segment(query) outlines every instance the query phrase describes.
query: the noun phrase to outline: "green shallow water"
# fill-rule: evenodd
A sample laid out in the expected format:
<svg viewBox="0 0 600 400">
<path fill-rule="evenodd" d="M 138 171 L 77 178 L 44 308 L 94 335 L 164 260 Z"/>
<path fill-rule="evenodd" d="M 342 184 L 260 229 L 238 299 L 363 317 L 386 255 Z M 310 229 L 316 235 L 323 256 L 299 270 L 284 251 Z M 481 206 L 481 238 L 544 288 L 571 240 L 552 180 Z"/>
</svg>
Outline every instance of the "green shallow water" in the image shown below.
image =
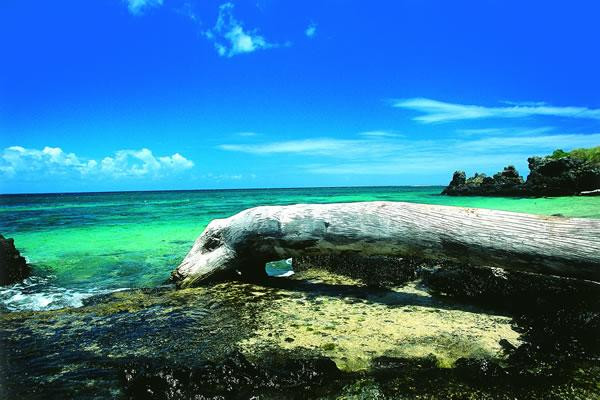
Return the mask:
<svg viewBox="0 0 600 400">
<path fill-rule="evenodd" d="M 355 187 L 351 188 L 321 188 L 203 191 L 139 192 L 0 196 L 0 233 L 15 239 L 16 245 L 34 266 L 34 276 L 24 283 L 0 289 L 0 305 L 9 310 L 47 309 L 81 305 L 82 299 L 94 294 L 128 288 L 152 287 L 162 284 L 188 251 L 195 239 L 212 219 L 227 217 L 247 208 L 262 205 L 280 205 L 300 203 L 321 203 L 383 200 L 487 208 L 548 215 L 557 214 L 571 217 L 600 218 L 600 198 L 580 197 L 525 199 L 439 196 L 442 187 Z"/>
</svg>

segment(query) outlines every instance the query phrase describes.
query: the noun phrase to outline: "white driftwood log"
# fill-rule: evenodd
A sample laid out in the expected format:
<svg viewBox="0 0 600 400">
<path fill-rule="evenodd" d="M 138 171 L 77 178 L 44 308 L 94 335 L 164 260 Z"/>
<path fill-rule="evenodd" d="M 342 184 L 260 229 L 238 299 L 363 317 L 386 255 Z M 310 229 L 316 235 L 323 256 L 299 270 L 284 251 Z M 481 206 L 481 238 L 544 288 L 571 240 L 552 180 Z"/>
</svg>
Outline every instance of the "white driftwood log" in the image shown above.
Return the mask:
<svg viewBox="0 0 600 400">
<path fill-rule="evenodd" d="M 212 221 L 196 241 L 191 250 L 172 275 L 180 287 L 187 287 L 234 273 L 250 278 L 263 276 L 265 262 L 304 255 L 331 254 L 344 254 L 414 256 L 429 259 L 448 259 L 472 265 L 488 265 L 600 281 L 600 220 L 545 216 L 481 209 L 394 202 L 361 202 L 330 204 L 302 204 L 286 206 L 265 206 L 248 209 L 229 218 Z"/>
</svg>

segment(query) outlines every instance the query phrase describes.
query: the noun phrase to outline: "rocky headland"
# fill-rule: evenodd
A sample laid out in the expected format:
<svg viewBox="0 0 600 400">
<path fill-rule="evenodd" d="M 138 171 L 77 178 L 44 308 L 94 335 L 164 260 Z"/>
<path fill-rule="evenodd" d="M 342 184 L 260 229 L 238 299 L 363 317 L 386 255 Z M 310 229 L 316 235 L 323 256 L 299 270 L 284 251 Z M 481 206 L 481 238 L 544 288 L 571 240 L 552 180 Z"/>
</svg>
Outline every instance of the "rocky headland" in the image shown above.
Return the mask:
<svg viewBox="0 0 600 400">
<path fill-rule="evenodd" d="M 452 196 L 499 196 L 522 197 L 562 196 L 583 195 L 600 195 L 600 146 L 589 149 L 579 149 L 568 153 L 558 149 L 551 155 L 544 157 L 532 157 L 527 160 L 530 172 L 525 180 L 513 166 L 506 166 L 503 171 L 497 173 L 490 177 L 482 173 L 477 173 L 468 179 L 464 171 L 455 171 L 449 184 L 441 193 Z"/>
</svg>

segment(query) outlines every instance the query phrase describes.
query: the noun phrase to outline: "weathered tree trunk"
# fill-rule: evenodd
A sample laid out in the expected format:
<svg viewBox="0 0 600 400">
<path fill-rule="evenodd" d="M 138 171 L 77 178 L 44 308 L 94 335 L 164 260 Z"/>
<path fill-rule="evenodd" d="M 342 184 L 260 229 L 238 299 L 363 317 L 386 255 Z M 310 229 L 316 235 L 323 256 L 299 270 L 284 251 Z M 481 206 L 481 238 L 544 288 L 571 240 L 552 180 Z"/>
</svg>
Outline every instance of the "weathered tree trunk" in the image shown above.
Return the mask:
<svg viewBox="0 0 600 400">
<path fill-rule="evenodd" d="M 172 275 L 180 287 L 187 287 L 208 280 L 223 278 L 229 274 L 237 274 L 250 278 L 264 275 L 264 264 L 269 261 L 305 255 L 330 254 L 345 254 L 413 256 L 429 259 L 448 259 L 472 265 L 485 265 L 600 281 L 600 220 L 541 216 L 492 210 L 394 202 L 363 202 L 335 204 L 302 204 L 287 206 L 264 206 L 245 210 L 229 218 L 212 221 L 196 241 L 192 249 Z"/>
</svg>

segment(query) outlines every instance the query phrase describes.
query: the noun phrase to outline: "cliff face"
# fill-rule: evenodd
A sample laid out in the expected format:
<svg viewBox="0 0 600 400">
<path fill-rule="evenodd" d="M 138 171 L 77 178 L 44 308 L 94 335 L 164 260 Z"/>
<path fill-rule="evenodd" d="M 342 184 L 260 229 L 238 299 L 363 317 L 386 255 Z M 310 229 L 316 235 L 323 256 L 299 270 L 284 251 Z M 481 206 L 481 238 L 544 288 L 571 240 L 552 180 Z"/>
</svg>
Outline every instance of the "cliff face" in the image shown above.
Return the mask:
<svg viewBox="0 0 600 400">
<path fill-rule="evenodd" d="M 588 161 L 577 158 L 567 156 L 562 158 L 544 157 L 532 157 L 528 159 L 530 173 L 525 182 L 513 166 L 505 167 L 503 171 L 496 174 L 492 177 L 477 173 L 468 179 L 463 171 L 456 171 L 449 185 L 441 193 L 453 196 L 522 196 L 527 197 L 550 196 L 563 196 L 576 195 L 582 192 L 593 191 L 600 188 L 600 167 Z"/>
</svg>

